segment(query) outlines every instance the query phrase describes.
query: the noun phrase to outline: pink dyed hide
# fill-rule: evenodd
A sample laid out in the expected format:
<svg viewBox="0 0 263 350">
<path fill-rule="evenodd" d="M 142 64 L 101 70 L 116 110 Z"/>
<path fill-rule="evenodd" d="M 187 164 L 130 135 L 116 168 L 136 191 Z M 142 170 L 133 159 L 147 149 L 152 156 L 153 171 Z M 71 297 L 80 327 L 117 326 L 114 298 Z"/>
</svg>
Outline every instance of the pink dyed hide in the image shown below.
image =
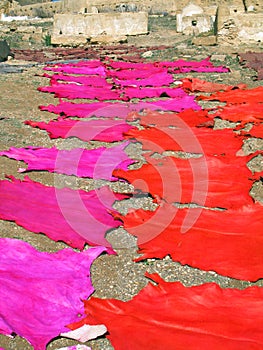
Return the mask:
<svg viewBox="0 0 263 350">
<path fill-rule="evenodd" d="M 179 69 L 175 69 L 175 70 L 171 72 L 175 73 L 179 73 L 177 74 L 184 73 L 194 72 L 205 73 L 215 73 L 213 72 L 220 73 L 227 73 L 230 71 L 229 68 L 222 66 L 218 66 L 216 67 L 183 67 Z"/>
<path fill-rule="evenodd" d="M 45 130 L 49 133 L 50 138 L 63 138 L 76 137 L 84 141 L 97 140 L 97 141 L 108 142 L 120 141 L 124 139 L 123 133 L 129 131 L 132 127 L 132 126 L 122 121 L 114 120 L 92 120 L 88 121 L 68 120 L 59 119 L 58 121 L 50 121 L 49 123 L 41 122 L 26 121 L 25 124 Z"/>
<path fill-rule="evenodd" d="M 73 82 L 84 85 L 96 87 L 104 87 L 113 86 L 105 80 L 106 79 L 99 76 L 76 76 L 60 74 L 56 74 L 52 75 L 45 74 L 42 76 L 49 78 L 52 86 L 55 82 L 61 81 L 68 82 Z"/>
<path fill-rule="evenodd" d="M 132 79 L 141 79 L 150 78 L 152 75 L 162 73 L 167 73 L 167 70 L 162 68 L 156 67 L 151 67 L 150 69 L 146 68 L 147 69 L 128 69 L 117 71 L 119 70 L 110 70 L 106 71 L 107 77 L 114 77 L 118 79 L 127 80 Z"/>
<path fill-rule="evenodd" d="M 110 67 L 117 70 L 130 69 L 135 69 L 140 70 L 147 69 L 152 70 L 150 69 L 155 69 L 155 63 L 147 62 L 149 63 L 137 63 L 121 61 L 111 61 L 109 64 Z"/>
<path fill-rule="evenodd" d="M 180 112 L 185 109 L 188 109 L 201 110 L 201 106 L 198 105 L 195 101 L 195 96 L 185 96 L 185 97 L 178 99 L 174 99 L 168 98 L 170 99 L 156 101 L 150 102 L 152 105 L 156 105 L 156 109 L 172 111 L 176 112 Z"/>
<path fill-rule="evenodd" d="M 85 345 L 77 345 L 75 346 L 64 347 L 62 348 L 56 350 L 92 350 L 91 348 Z"/>
<path fill-rule="evenodd" d="M 126 95 L 129 99 L 136 98 L 141 98 L 139 99 L 146 98 L 152 98 L 165 97 L 178 98 L 176 99 L 182 98 L 187 96 L 190 97 L 182 89 L 178 88 L 172 88 L 166 87 L 162 88 L 142 88 L 132 87 L 128 87 L 123 90 L 124 94 L 125 97 Z"/>
<path fill-rule="evenodd" d="M 74 248 L 83 249 L 85 244 L 111 246 L 104 237 L 107 230 L 118 227 L 120 223 L 114 220 L 108 211 L 112 209 L 112 205 L 116 200 L 126 198 L 126 195 L 115 194 L 106 186 L 88 192 L 81 190 L 73 190 L 69 188 L 58 188 L 45 186 L 37 182 L 32 181 L 27 177 L 25 180 L 21 181 L 14 178 L 0 181 L 0 219 L 12 221 L 32 232 L 39 233 L 43 233 L 55 241 L 62 241 Z M 113 252 L 110 247 L 109 251 Z"/>
<path fill-rule="evenodd" d="M 154 74 L 147 78 L 141 79 L 130 79 L 126 80 L 114 79 L 114 83 L 123 87 L 126 86 L 132 86 L 139 87 L 139 86 L 143 87 L 148 86 L 152 86 L 156 87 L 165 86 L 169 85 L 174 82 L 173 76 L 171 74 L 164 72 L 160 72 L 162 73 L 158 73 Z"/>
<path fill-rule="evenodd" d="M 168 61 L 156 62 L 155 65 L 159 67 L 172 68 L 177 68 L 188 67 L 192 68 L 207 67 L 213 67 L 213 65 L 208 56 L 207 58 L 200 61 L 188 61 L 181 59 L 174 61 Z"/>
<path fill-rule="evenodd" d="M 106 76 L 105 68 L 101 65 L 101 66 L 94 67 L 90 67 L 83 65 L 75 65 L 75 66 L 64 64 L 65 65 L 57 66 L 48 66 L 44 68 L 44 70 L 56 72 L 61 72 L 71 74 L 76 74 L 93 75 Z"/>
<path fill-rule="evenodd" d="M 113 118 L 126 118 L 130 112 L 135 111 L 139 111 L 144 109 L 153 110 L 162 109 L 166 109 L 174 111 L 180 111 L 191 106 L 196 110 L 200 110 L 202 108 L 194 101 L 194 97 L 190 96 L 186 96 L 183 100 L 174 99 L 164 100 L 158 100 L 153 102 L 125 103 L 118 102 L 114 103 L 99 102 L 89 103 L 76 103 L 60 101 L 60 103 L 56 106 L 51 104 L 47 106 L 39 106 L 40 110 L 47 111 L 52 113 L 59 114 L 66 117 L 71 117 L 88 118 L 94 116 L 98 117 Z"/>
<path fill-rule="evenodd" d="M 120 99 L 120 92 L 116 90 L 111 90 L 111 86 L 97 87 L 91 87 L 83 85 L 79 85 L 72 83 L 59 83 L 55 82 L 50 86 L 39 87 L 38 90 L 44 92 L 54 93 L 56 97 L 60 98 L 77 99 L 96 99 L 101 101 L 108 100 Z"/>
<path fill-rule="evenodd" d="M 71 62 L 67 64 L 67 66 L 72 67 L 81 67 L 96 68 L 104 65 L 102 63 L 99 59 L 95 60 L 78 60 L 74 62 L 72 60 Z M 59 63 L 51 64 L 47 66 L 48 68 L 57 67 L 65 67 L 65 63 L 63 62 L 61 63 Z"/>
<path fill-rule="evenodd" d="M 111 148 L 103 147 L 96 149 L 89 150 L 78 148 L 70 150 L 59 150 L 55 147 L 51 148 L 36 148 L 32 147 L 24 148 L 18 148 L 12 147 L 7 151 L 0 151 L 0 155 L 21 161 L 21 160 L 28 164 L 28 169 L 20 169 L 20 172 L 35 170 L 46 170 L 50 172 L 54 172 L 69 175 L 75 175 L 79 177 L 88 177 L 96 179 L 101 179 L 113 181 L 117 179 L 111 174 L 116 167 L 127 171 L 129 165 L 135 162 L 128 157 L 124 150 L 128 143 L 125 143 Z"/>
<path fill-rule="evenodd" d="M 17 334 L 31 343 L 35 350 L 46 350 L 46 344 L 61 333 L 69 331 L 66 325 L 80 320 L 85 314 L 82 300 L 87 299 L 94 291 L 90 277 L 90 269 L 92 262 L 107 248 L 103 247 L 94 247 L 82 252 L 74 252 L 71 248 L 52 253 L 40 252 L 25 242 L 1 237 L 0 242 L 1 268 L 0 299 L 0 333 L 7 335 Z"/>
</svg>

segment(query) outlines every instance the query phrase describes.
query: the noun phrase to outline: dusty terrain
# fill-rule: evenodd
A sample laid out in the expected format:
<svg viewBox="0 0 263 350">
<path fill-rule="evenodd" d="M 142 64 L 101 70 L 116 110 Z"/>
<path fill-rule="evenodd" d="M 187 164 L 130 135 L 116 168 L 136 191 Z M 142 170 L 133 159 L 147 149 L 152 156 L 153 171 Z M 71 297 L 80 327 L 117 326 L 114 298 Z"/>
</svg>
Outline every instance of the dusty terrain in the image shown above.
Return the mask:
<svg viewBox="0 0 263 350">
<path fill-rule="evenodd" d="M 121 229 L 108 233 L 107 237 L 118 252 L 117 256 L 103 255 L 96 260 L 92 267 L 92 280 L 96 291 L 94 295 L 101 298 L 116 298 L 127 301 L 146 285 L 147 280 L 144 276 L 145 272 L 156 272 L 167 281 L 180 281 L 187 286 L 213 281 L 224 287 L 245 288 L 252 283 L 232 279 L 218 275 L 212 271 L 207 272 L 181 265 L 172 261 L 169 257 L 159 260 L 152 259 L 135 264 L 133 260 L 137 255 L 136 241 Z M 1 128 L 0 149 L 6 149 L 11 146 L 24 147 L 29 145 L 48 147 L 55 145 L 59 147 L 65 147 L 65 141 L 59 140 L 50 140 L 46 132 L 24 125 L 23 121 L 28 119 L 46 121 L 53 119 L 54 115 L 39 111 L 38 106 L 56 102 L 51 94 L 45 94 L 37 91 L 37 87 L 48 83 L 47 79 L 41 77 L 43 65 L 37 63 L 32 67 L 26 67 L 22 73 L 0 74 L 1 93 L 0 98 L 0 118 Z M 227 65 L 231 70 L 229 74 L 191 74 L 187 76 L 197 76 L 202 79 L 229 84 L 246 83 L 250 87 L 261 85 L 262 83 L 254 79 L 255 71 L 240 67 L 237 56 L 237 52 L 244 52 L 248 47 L 198 47 L 191 45 L 191 38 L 176 34 L 171 24 L 162 18 L 153 18 L 152 23 L 152 33 L 146 36 L 130 38 L 128 43 L 143 46 L 147 52 L 147 46 L 164 44 L 171 47 L 164 50 L 153 51 L 152 57 L 148 60 L 173 60 L 181 58 L 192 60 L 200 60 L 212 54 L 225 55 L 224 61 L 214 61 L 214 63 Z M 23 239 L 42 251 L 55 251 L 67 247 L 62 243 L 56 243 L 42 235 L 32 233 L 10 222 L 0 221 L 0 236 Z M 60 175 L 55 175 L 45 172 L 31 172 L 27 175 L 32 179 L 51 186 L 55 183 L 76 188 L 82 188 L 88 190 L 99 186 L 100 182 Z M 25 164 L 1 156 L 1 179 L 11 174 L 21 179 L 25 176 L 17 173 L 18 168 Z M 26 341 L 18 337 L 11 339 L 0 335 L 0 345 L 6 349 L 28 350 L 32 348 Z M 102 338 L 87 343 L 95 350 L 113 349 L 107 339 Z M 61 338 L 53 341 L 47 346 L 48 350 L 76 344 L 76 342 Z M 152 205 L 147 197 L 134 200 L 136 206 L 142 206 L 146 208 Z M 262 192 L 262 184 L 258 184 L 253 192 L 256 199 L 263 200 Z M 88 146 L 83 142 L 75 139 L 70 141 L 70 146 Z M 141 158 L 140 147 L 130 150 L 135 158 Z M 257 149 L 263 149 L 263 140 L 257 140 L 252 146 Z M 8 64 L 27 66 L 28 62 L 13 61 Z M 255 46 L 250 49 L 259 52 L 262 48 Z M 97 147 L 100 143 L 93 142 L 91 147 Z M 118 184 L 112 184 L 114 189 L 119 190 Z M 257 281 L 256 285 L 263 286 L 263 281 Z"/>
</svg>

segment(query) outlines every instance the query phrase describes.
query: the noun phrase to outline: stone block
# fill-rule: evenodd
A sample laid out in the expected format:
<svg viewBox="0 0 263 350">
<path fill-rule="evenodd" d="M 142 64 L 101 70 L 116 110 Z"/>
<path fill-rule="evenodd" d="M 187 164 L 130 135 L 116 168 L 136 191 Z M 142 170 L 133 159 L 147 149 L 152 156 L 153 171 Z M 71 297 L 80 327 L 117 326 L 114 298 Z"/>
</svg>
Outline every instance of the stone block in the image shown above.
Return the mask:
<svg viewBox="0 0 263 350">
<path fill-rule="evenodd" d="M 212 35 L 208 36 L 202 36 L 193 38 L 192 43 L 193 45 L 202 46 L 213 46 L 217 44 L 217 41 L 216 36 Z"/>
<path fill-rule="evenodd" d="M 223 61 L 221 62 L 225 61 L 226 57 L 226 55 L 222 54 L 213 54 L 211 57 L 211 61 Z"/>
<path fill-rule="evenodd" d="M 60 36 L 64 42 L 66 36 L 76 37 L 76 41 L 80 36 L 87 38 L 97 37 L 101 35 L 107 35 L 115 37 L 117 36 L 145 34 L 148 32 L 148 14 L 144 12 L 139 12 L 135 13 L 97 13 L 93 14 L 89 13 L 85 14 L 58 14 L 54 16 L 52 39 L 52 43 L 59 43 Z"/>
<path fill-rule="evenodd" d="M 51 44 L 53 45 L 72 46 L 76 46 L 83 45 L 87 43 L 87 37 L 82 35 L 75 36 L 74 34 L 73 36 L 67 35 L 63 35 L 55 36 L 57 35 L 52 35 L 51 38 Z"/>
<path fill-rule="evenodd" d="M 127 42 L 127 36 L 123 35 L 124 36 L 120 36 L 102 35 L 98 35 L 100 36 L 93 37 L 91 38 L 90 43 L 94 44 L 95 43 L 102 44 L 115 43 L 124 42 L 122 43 Z"/>
<path fill-rule="evenodd" d="M 16 31 L 19 33 L 35 33 L 40 34 L 42 33 L 42 29 L 43 28 L 29 25 L 24 25 L 26 26 L 18 26 Z"/>
</svg>

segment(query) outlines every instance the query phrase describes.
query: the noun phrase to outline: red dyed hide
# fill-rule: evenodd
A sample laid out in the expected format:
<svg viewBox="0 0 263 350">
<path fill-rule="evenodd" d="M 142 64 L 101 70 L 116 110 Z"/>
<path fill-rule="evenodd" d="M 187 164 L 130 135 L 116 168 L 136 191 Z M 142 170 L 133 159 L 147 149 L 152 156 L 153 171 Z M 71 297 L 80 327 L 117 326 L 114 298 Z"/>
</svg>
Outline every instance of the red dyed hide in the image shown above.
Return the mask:
<svg viewBox="0 0 263 350">
<path fill-rule="evenodd" d="M 196 111 L 192 109 L 187 109 L 183 111 L 178 113 L 169 113 L 162 111 L 163 112 L 153 111 L 148 110 L 145 112 L 140 114 L 135 112 L 130 113 L 127 118 L 127 121 L 134 122 L 132 121 L 139 120 L 141 126 L 146 127 L 150 125 L 154 125 L 157 129 L 158 128 L 173 126 L 178 126 L 182 125 L 181 120 L 189 126 L 192 127 L 201 125 L 205 125 L 209 126 L 214 124 L 213 120 L 208 113 L 208 110 L 200 110 Z"/>
<path fill-rule="evenodd" d="M 251 123 L 250 122 L 258 124 L 259 123 L 263 121 L 263 103 L 258 103 L 256 101 L 252 102 L 239 104 L 230 104 L 223 107 L 218 108 L 212 115 L 211 113 L 211 117 L 220 117 L 221 119 L 228 120 L 234 122 L 238 122 L 242 124 L 239 126 L 243 126 L 247 123 Z M 244 91 L 244 100 L 245 98 L 246 93 Z"/>
<path fill-rule="evenodd" d="M 182 81 L 182 85 L 181 86 L 184 90 L 192 92 L 205 92 L 210 93 L 218 91 L 227 91 L 238 88 L 241 89 L 245 89 L 247 85 L 243 84 L 240 84 L 236 86 L 233 86 L 225 84 L 214 83 L 206 81 L 196 78 L 184 78 L 180 81 Z"/>
<path fill-rule="evenodd" d="M 164 127 L 155 128 L 151 127 L 141 130 L 134 128 L 125 133 L 125 138 L 133 138 L 142 144 L 143 150 L 149 150 L 152 152 L 157 152 L 161 153 L 165 151 L 180 151 L 194 153 L 203 153 L 207 155 L 225 155 L 229 154 L 234 155 L 241 149 L 243 142 L 243 137 L 234 134 L 232 130 L 215 130 L 208 128 L 201 128 L 189 127 L 182 119 L 178 119 L 176 127 L 180 126 L 180 129 Z"/>
<path fill-rule="evenodd" d="M 86 320 L 81 323 L 105 324 L 109 333 L 108 337 L 114 349 L 123 350 L 144 350 L 148 349 L 161 350 L 202 350 L 206 349 L 221 350 L 246 350 L 250 349 L 259 350 L 263 349 L 263 335 L 262 331 L 263 317 L 263 289 L 258 287 L 251 287 L 244 290 L 232 289 L 222 289 L 214 283 L 204 284 L 199 286 L 187 287 L 178 282 L 165 282 L 156 274 L 151 275 L 147 274 L 157 285 L 150 283 L 131 300 L 127 302 L 113 299 L 104 299 L 92 298 L 85 303 Z M 71 325 L 73 329 L 77 325 Z"/>
<path fill-rule="evenodd" d="M 212 270 L 222 275 L 244 280 L 255 281 L 262 278 L 263 264 L 262 256 L 263 252 L 263 206 L 257 203 L 250 205 L 224 211 L 217 211 L 198 208 L 178 209 L 171 205 L 165 203 L 154 212 L 141 210 L 134 211 L 123 217 L 124 227 L 130 233 L 138 237 L 139 253 L 143 254 L 138 260 L 150 258 L 162 258 L 169 254 L 174 261 L 207 271 Z"/>
<path fill-rule="evenodd" d="M 263 87 L 261 86 L 256 88 L 244 90 L 238 90 L 240 89 L 221 92 L 218 92 L 209 96 L 199 96 L 198 99 L 207 100 L 211 101 L 214 100 L 223 102 L 227 102 L 228 104 L 232 104 L 253 103 L 263 103 Z"/>
<path fill-rule="evenodd" d="M 144 164 L 141 168 L 127 171 L 119 170 L 113 172 L 114 176 L 124 179 L 133 185 L 135 189 L 144 192 L 149 193 L 156 198 L 163 198 L 166 202 L 195 203 L 209 207 L 237 208 L 243 205 L 253 203 L 252 197 L 250 197 L 249 192 L 253 183 L 248 178 L 253 176 L 245 164 L 249 157 L 242 157 L 237 158 L 233 157 L 207 157 L 185 159 L 167 157 L 160 160 L 148 158 L 148 164 Z"/>
</svg>

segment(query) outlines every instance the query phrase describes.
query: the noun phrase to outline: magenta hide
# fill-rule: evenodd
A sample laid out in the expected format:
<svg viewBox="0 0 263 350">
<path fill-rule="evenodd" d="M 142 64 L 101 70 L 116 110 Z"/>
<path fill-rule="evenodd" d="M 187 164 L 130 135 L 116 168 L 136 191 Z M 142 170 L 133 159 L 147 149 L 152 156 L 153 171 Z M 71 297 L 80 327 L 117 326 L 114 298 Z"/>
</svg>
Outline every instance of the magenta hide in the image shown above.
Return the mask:
<svg viewBox="0 0 263 350">
<path fill-rule="evenodd" d="M 112 175 L 113 169 L 120 168 L 127 171 L 128 165 L 132 164 L 134 161 L 128 157 L 124 150 L 128 143 L 125 143 L 111 148 L 101 147 L 97 149 L 93 149 L 89 150 L 78 148 L 70 150 L 59 150 L 55 147 L 51 148 L 36 148 L 32 147 L 24 148 L 18 148 L 12 147 L 7 151 L 0 151 L 0 155 L 6 156 L 10 158 L 26 162 L 28 165 L 28 169 L 22 169 L 19 171 L 44 170 L 69 175 L 75 175 L 79 177 L 88 177 L 96 179 L 101 179 L 113 181 L 117 179 Z"/>
<path fill-rule="evenodd" d="M 88 121 L 68 120 L 63 120 L 62 118 L 57 121 L 51 120 L 49 123 L 41 122 L 26 121 L 25 124 L 45 130 L 49 133 L 50 138 L 63 138 L 76 137 L 84 141 L 96 140 L 97 141 L 107 142 L 122 141 L 124 138 L 122 133 L 129 131 L 132 127 L 132 126 L 122 121 L 114 120 L 92 120 Z"/>
<path fill-rule="evenodd" d="M 51 85 L 56 82 L 60 81 L 69 82 L 73 83 L 72 82 L 88 86 L 99 87 L 107 87 L 112 86 L 105 79 L 105 78 L 98 76 L 77 76 L 60 74 L 56 74 L 52 75 L 44 74 L 43 76 L 47 78 L 50 78 Z"/>
<path fill-rule="evenodd" d="M 19 225 L 30 231 L 37 233 L 43 233 L 55 241 L 62 241 L 74 248 L 83 249 L 85 244 L 110 246 L 109 242 L 104 238 L 106 232 L 110 229 L 118 227 L 121 223 L 113 219 L 109 212 L 112 208 L 112 204 L 117 200 L 126 198 L 126 195 L 115 194 L 106 186 L 88 192 L 81 190 L 73 190 L 69 188 L 59 188 L 45 186 L 28 178 L 22 181 L 12 178 L 11 181 L 7 180 L 0 181 L 0 219 L 14 221 Z M 108 249 L 112 252 L 111 248 Z"/>
<path fill-rule="evenodd" d="M 139 99 L 146 98 L 150 98 L 169 97 L 178 99 L 186 97 L 190 97 L 183 90 L 179 88 L 161 87 L 157 88 L 141 88 L 143 89 L 136 87 L 127 87 L 123 90 L 124 92 L 124 96 L 126 96 L 131 99 L 134 98 L 141 98 Z"/>
<path fill-rule="evenodd" d="M 116 90 L 111 90 L 111 85 L 106 85 L 102 87 L 93 87 L 85 85 L 78 85 L 74 83 L 61 83 L 53 82 L 51 86 L 47 86 L 39 87 L 38 90 L 44 92 L 54 93 L 56 97 L 60 98 L 75 99 L 96 99 L 101 101 L 108 100 L 116 100 L 120 99 L 120 92 Z"/>
<path fill-rule="evenodd" d="M 179 112 L 185 109 L 191 108 L 191 105 L 194 110 L 200 110 L 201 108 L 194 100 L 194 96 L 187 96 L 181 99 L 174 99 L 156 100 L 153 102 L 144 102 L 134 103 L 130 102 L 124 103 L 119 102 L 111 103 L 102 102 L 86 103 L 77 103 L 61 101 L 57 106 L 51 104 L 47 106 L 40 106 L 40 110 L 45 111 L 52 113 L 59 114 L 66 117 L 71 117 L 88 118 L 94 116 L 98 117 L 113 118 L 117 117 L 118 118 L 123 119 L 127 118 L 128 113 L 135 111 L 139 111 L 143 109 L 157 110 L 160 109 L 175 111 Z"/>
<path fill-rule="evenodd" d="M 164 72 L 159 72 L 161 73 L 156 73 L 147 78 L 141 79 L 128 79 L 126 80 L 114 79 L 115 84 L 121 85 L 122 87 L 127 86 L 142 86 L 140 87 L 150 86 L 161 87 L 159 86 L 169 85 L 174 82 L 173 76 L 171 74 Z"/>
<path fill-rule="evenodd" d="M 7 335 L 17 334 L 30 342 L 35 350 L 45 350 L 48 342 L 61 333 L 69 331 L 67 325 L 80 319 L 84 314 L 83 300 L 87 299 L 94 291 L 90 278 L 90 269 L 92 262 L 107 248 L 103 247 L 94 247 L 82 252 L 74 252 L 71 248 L 52 253 L 40 252 L 24 241 L 5 238 L 0 238 L 0 247 L 1 262 L 0 271 L 0 333 Z"/>
<path fill-rule="evenodd" d="M 64 65 L 66 64 L 59 66 L 48 66 L 44 68 L 44 70 L 56 72 L 61 72 L 71 74 L 76 74 L 95 75 L 104 76 L 106 75 L 105 70 L 105 69 L 102 65 L 100 66 L 94 67 L 90 67 L 83 65 L 74 65 L 76 66 L 68 65 Z"/>
</svg>

